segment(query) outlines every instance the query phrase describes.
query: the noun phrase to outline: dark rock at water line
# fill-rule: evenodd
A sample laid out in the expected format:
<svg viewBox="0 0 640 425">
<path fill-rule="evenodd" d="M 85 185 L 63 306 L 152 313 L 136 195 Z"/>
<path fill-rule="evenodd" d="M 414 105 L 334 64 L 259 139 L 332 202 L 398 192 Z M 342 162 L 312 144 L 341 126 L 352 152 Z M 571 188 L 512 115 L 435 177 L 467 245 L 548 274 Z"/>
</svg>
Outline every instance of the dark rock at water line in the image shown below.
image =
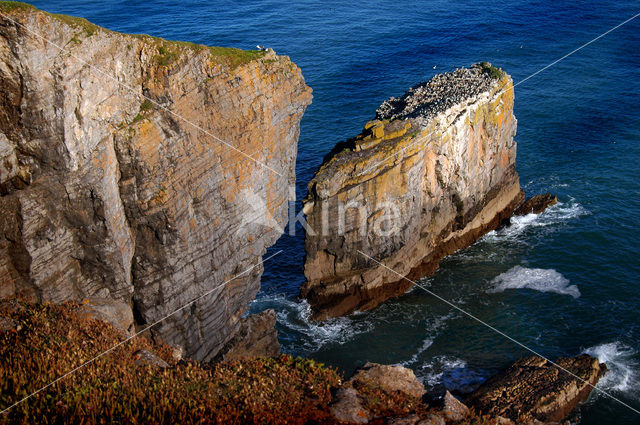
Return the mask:
<svg viewBox="0 0 640 425">
<path fill-rule="evenodd" d="M 535 214 L 539 214 L 546 210 L 550 206 L 557 204 L 558 200 L 557 196 L 548 193 L 546 194 L 542 194 L 536 195 L 528 199 L 517 208 L 514 212 L 514 216 L 519 216 L 526 215 L 531 213 Z"/>
</svg>

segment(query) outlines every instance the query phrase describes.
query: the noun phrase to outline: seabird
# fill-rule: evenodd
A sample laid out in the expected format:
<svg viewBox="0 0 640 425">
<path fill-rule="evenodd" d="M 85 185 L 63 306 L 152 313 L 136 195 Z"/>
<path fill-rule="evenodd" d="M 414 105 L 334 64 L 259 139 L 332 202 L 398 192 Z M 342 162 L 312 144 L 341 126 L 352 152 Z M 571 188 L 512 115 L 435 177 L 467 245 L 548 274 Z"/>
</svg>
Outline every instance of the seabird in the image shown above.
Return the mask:
<svg viewBox="0 0 640 425">
<path fill-rule="evenodd" d="M 265 48 L 261 45 L 256 45 L 256 47 L 258 50 L 262 50 Z"/>
</svg>

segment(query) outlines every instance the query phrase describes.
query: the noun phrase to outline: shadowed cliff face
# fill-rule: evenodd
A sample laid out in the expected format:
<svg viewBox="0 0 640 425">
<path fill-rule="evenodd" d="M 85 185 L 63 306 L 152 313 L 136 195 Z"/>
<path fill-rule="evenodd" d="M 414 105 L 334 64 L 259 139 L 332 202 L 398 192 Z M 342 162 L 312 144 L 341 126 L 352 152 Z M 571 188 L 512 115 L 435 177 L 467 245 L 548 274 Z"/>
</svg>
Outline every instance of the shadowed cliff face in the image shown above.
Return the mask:
<svg viewBox="0 0 640 425">
<path fill-rule="evenodd" d="M 355 138 L 339 144 L 311 181 L 304 209 L 311 230 L 307 230 L 305 274 L 307 281 L 301 290 L 314 308 L 316 318 L 340 315 L 372 308 L 390 297 L 400 295 L 412 285 L 400 275 L 414 279 L 433 273 L 442 257 L 470 244 L 508 218 L 523 198 L 516 169 L 515 118 L 513 114 L 513 86 L 509 76 L 487 64 L 482 64 L 437 76 L 429 82 L 413 87 L 404 97 L 388 99 L 378 110 L 377 119 L 366 124 L 362 133 Z"/>
<path fill-rule="evenodd" d="M 300 119 L 312 96 L 298 68 L 287 58 L 268 52 L 246 52 L 234 49 L 212 48 L 111 32 L 79 19 L 51 15 L 26 7 L 10 7 L 0 6 L 9 19 L 0 16 L 0 194 L 0 296 L 19 294 L 54 302 L 95 297 L 119 300 L 132 306 L 139 323 L 153 323 L 198 296 L 255 265 L 253 269 L 154 328 L 165 341 L 183 346 L 188 357 L 211 359 L 239 328 L 241 317 L 258 290 L 261 272 L 260 257 L 279 236 L 279 230 L 261 224 L 265 211 L 256 211 L 247 199 L 256 197 L 281 228 L 286 221 L 289 185 L 293 182 Z"/>
</svg>

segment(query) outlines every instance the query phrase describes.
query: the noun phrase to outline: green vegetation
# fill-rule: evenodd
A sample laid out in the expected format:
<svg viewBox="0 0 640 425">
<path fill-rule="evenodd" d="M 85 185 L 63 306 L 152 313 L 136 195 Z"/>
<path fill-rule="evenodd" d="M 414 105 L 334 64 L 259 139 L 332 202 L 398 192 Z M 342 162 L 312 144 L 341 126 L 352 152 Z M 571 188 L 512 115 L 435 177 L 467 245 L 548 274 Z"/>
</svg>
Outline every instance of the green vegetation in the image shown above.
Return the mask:
<svg viewBox="0 0 640 425">
<path fill-rule="evenodd" d="M 82 18 L 59 14 L 54 14 L 42 11 L 42 13 L 60 21 L 68 25 L 79 28 L 83 31 L 86 36 L 90 36 L 102 28 Z M 9 13 L 16 11 L 26 11 L 39 10 L 27 3 L 10 1 L 0 1 L 0 11 Z"/>
<path fill-rule="evenodd" d="M 102 28 L 94 24 L 83 18 L 75 17 L 59 14 L 54 14 L 43 12 L 52 17 L 68 25 L 73 27 L 80 28 L 84 35 L 88 36 L 92 36 L 96 32 L 102 29 Z"/>
<path fill-rule="evenodd" d="M 21 2 L 11 1 L 0 1 L 0 11 L 5 12 L 12 12 L 18 10 L 28 10 L 35 9 L 35 7 L 29 4 Z"/>
<path fill-rule="evenodd" d="M 235 48 L 223 47 L 208 47 L 209 53 L 210 51 L 212 61 L 216 63 L 228 64 L 232 69 L 255 60 L 263 57 L 266 53 L 266 52 L 259 50 L 244 50 Z"/>
<path fill-rule="evenodd" d="M 291 424 L 336 423 L 329 415 L 329 404 L 333 401 L 332 394 L 342 383 L 342 376 L 336 371 L 312 360 L 282 355 L 276 358 L 257 358 L 211 364 L 173 359 L 171 347 L 161 343 L 154 343 L 144 336 L 139 336 L 113 349 L 124 338 L 123 334 L 108 323 L 88 318 L 76 302 L 59 305 L 29 303 L 17 300 L 0 300 L 0 409 L 4 409 L 107 350 L 111 351 L 14 407 L 0 417 L 0 425 L 14 423 L 69 424 L 107 424 L 116 423 L 139 424 L 224 424 L 231 423 L 254 424 Z M 416 414 L 423 418 L 431 413 L 437 413 L 419 399 L 396 390 L 385 390 L 355 381 L 354 385 L 363 398 L 363 405 L 376 419 L 373 423 L 384 423 L 384 417 L 395 417 Z M 147 350 L 168 363 L 169 367 L 163 368 L 136 361 L 138 350 Z M 472 411 L 463 422 L 476 425 L 498 423 Z"/>
<path fill-rule="evenodd" d="M 131 123 L 136 123 L 147 117 L 147 116 L 151 111 L 153 106 L 152 102 L 149 99 L 145 99 L 143 103 L 141 104 L 139 112 L 134 118 Z"/>
<path fill-rule="evenodd" d="M 505 74 L 503 70 L 492 65 L 488 62 L 481 62 L 476 65 L 482 70 L 482 71 L 486 73 L 493 79 L 501 79 Z"/>
<path fill-rule="evenodd" d="M 253 50 L 244 50 L 235 48 L 223 47 L 211 47 L 188 42 L 174 41 L 170 41 L 155 37 L 144 35 L 139 37 L 148 42 L 152 42 L 156 44 L 158 49 L 158 54 L 154 58 L 160 66 L 168 66 L 174 62 L 180 55 L 184 51 L 188 49 L 197 52 L 208 50 L 212 64 L 221 64 L 226 65 L 233 69 L 239 66 L 260 58 L 265 55 L 265 51 Z"/>
<path fill-rule="evenodd" d="M 174 62 L 178 55 L 178 51 L 172 48 L 168 49 L 163 45 L 158 46 L 158 55 L 155 56 L 155 59 L 160 66 L 167 66 Z"/>
<path fill-rule="evenodd" d="M 0 416 L 0 423 L 65 423 L 70 424 L 103 423 L 199 424 L 204 423 L 292 423 L 327 422 L 331 390 L 338 386 L 341 378 L 337 372 L 313 361 L 284 355 L 274 359 L 262 358 L 211 364 L 173 360 L 169 346 L 154 344 L 144 337 L 138 337 L 124 344 Z M 0 333 L 0 405 L 3 409 L 121 341 L 123 336 L 109 324 L 83 317 L 79 312 L 78 304 L 69 303 L 61 305 L 32 304 L 16 301 L 0 301 L 0 317 L 10 318 L 16 326 Z M 134 354 L 141 349 L 152 351 L 171 365 L 165 369 L 143 364 L 135 365 Z"/>
<path fill-rule="evenodd" d="M 153 105 L 151 101 L 147 99 L 145 99 L 143 103 L 142 103 L 140 107 L 140 111 L 143 112 L 147 111 L 151 109 Z"/>
<path fill-rule="evenodd" d="M 212 64 L 220 64 L 225 65 L 232 69 L 262 57 L 267 53 L 259 50 L 245 50 L 227 47 L 210 47 L 188 42 L 170 41 L 160 38 L 147 35 L 133 35 L 143 41 L 156 44 L 158 49 L 158 53 L 154 58 L 160 66 L 169 66 L 179 57 L 181 53 L 187 49 L 198 52 L 205 50 L 209 51 Z M 77 44 L 81 42 L 80 34 L 82 34 L 88 37 L 99 31 L 109 31 L 90 22 L 83 18 L 69 16 L 65 15 L 41 12 L 66 24 L 80 29 L 80 33 L 76 34 L 71 41 Z M 7 13 L 17 11 L 37 10 L 36 8 L 26 3 L 9 1 L 0 1 L 0 11 Z M 130 44 L 126 48 L 131 49 Z"/>
</svg>

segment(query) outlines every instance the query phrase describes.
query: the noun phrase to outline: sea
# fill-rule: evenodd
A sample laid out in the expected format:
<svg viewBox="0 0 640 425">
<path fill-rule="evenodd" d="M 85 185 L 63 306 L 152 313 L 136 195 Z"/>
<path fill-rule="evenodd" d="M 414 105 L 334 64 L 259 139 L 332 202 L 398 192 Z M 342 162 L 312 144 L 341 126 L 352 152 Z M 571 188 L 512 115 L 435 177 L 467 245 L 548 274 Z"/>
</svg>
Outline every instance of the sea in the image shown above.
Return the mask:
<svg viewBox="0 0 640 425">
<path fill-rule="evenodd" d="M 392 1 L 371 0 L 364 2 L 294 0 L 216 1 L 36 0 L 32 4 L 46 11 L 80 16 L 109 29 L 206 44 L 251 49 L 260 44 L 290 57 L 300 67 L 315 96 L 302 121 L 297 164 L 297 199 L 306 196 L 306 185 L 326 154 L 338 142 L 358 133 L 382 101 L 438 73 L 487 60 L 514 78 L 518 149 L 517 166 L 523 188 L 529 194 L 552 192 L 561 202 L 541 214 L 516 218 L 510 226 L 488 234 L 472 246 L 445 258 L 435 275 L 420 280 L 427 288 L 531 349 L 550 358 L 590 353 L 606 363 L 609 371 L 597 387 L 609 395 L 595 391 L 574 419 L 583 424 L 639 424 L 640 415 L 625 405 L 640 410 L 640 156 L 640 16 L 573 52 L 640 12 L 640 1 Z M 460 392 L 469 391 L 516 359 L 532 353 L 418 288 L 373 310 L 323 322 L 309 322 L 310 308 L 298 295 L 303 276 L 304 234 L 298 227 L 295 237 L 286 233 L 268 253 L 283 252 L 266 263 L 261 292 L 251 306 L 252 313 L 271 308 L 277 311 L 279 337 L 283 352 L 313 358 L 344 371 L 347 376 L 367 361 L 410 367 L 428 387 L 442 386 Z"/>
</svg>

